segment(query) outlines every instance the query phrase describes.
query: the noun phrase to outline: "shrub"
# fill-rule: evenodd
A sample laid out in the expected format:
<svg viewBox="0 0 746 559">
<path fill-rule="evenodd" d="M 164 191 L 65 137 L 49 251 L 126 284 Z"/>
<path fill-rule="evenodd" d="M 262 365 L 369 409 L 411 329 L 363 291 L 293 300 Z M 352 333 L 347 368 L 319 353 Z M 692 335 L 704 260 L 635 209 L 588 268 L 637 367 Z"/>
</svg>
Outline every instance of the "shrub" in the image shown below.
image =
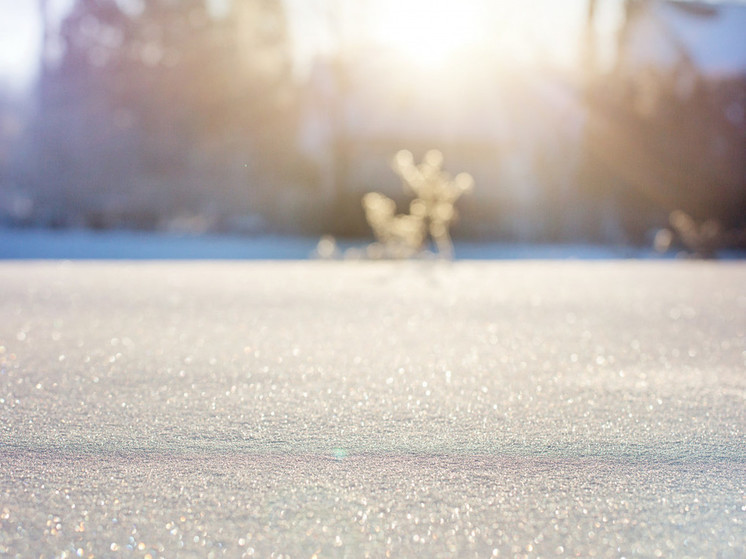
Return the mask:
<svg viewBox="0 0 746 559">
<path fill-rule="evenodd" d="M 455 203 L 462 194 L 472 190 L 474 183 L 472 176 L 467 173 L 460 173 L 454 177 L 442 170 L 443 156 L 439 150 L 429 150 L 419 165 L 415 164 L 412 153 L 406 150 L 400 150 L 392 161 L 393 170 L 401 177 L 404 188 L 416 196 L 410 205 L 408 214 L 396 214 L 396 205 L 394 201 L 382 194 L 373 192 L 365 195 L 362 202 L 366 217 L 382 250 L 382 256 L 397 258 L 408 258 L 422 251 L 429 237 L 434 243 L 439 255 L 448 258 L 453 257 L 453 246 L 450 234 L 450 227 L 457 217 Z"/>
</svg>

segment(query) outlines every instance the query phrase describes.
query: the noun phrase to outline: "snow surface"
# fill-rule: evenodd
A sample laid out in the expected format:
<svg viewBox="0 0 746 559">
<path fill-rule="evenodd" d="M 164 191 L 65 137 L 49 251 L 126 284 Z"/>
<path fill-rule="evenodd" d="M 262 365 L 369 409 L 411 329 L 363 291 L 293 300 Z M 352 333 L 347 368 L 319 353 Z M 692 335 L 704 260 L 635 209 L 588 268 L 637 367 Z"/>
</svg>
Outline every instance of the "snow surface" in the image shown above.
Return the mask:
<svg viewBox="0 0 746 559">
<path fill-rule="evenodd" d="M 191 259 L 298 259 L 309 258 L 319 240 L 306 237 L 290 237 L 274 236 L 246 237 L 223 235 L 182 235 L 146 232 L 122 231 L 97 232 L 88 230 L 0 229 L 0 259 L 126 259 L 143 260 L 166 259 L 180 260 Z"/>
<path fill-rule="evenodd" d="M 746 546 L 746 267 L 743 263 L 665 262 L 306 262 L 3 262 L 0 271 L 0 555 L 11 557 L 131 556 L 136 557 L 488 557 L 492 556 L 741 557 Z"/>
<path fill-rule="evenodd" d="M 223 235 L 178 235 L 161 233 L 117 231 L 97 232 L 82 230 L 0 229 L 0 260 L 74 259 L 97 260 L 301 260 L 314 257 L 319 238 L 283 236 L 268 236 L 246 237 Z M 456 258 L 471 259 L 603 259 L 660 257 L 651 250 L 643 250 L 627 247 L 575 244 L 548 245 L 484 242 L 457 242 L 455 249 Z M 340 240 L 338 244 L 341 258 L 347 249 L 362 254 L 371 240 Z M 726 257 L 746 257 L 742 254 L 733 253 L 722 255 Z"/>
</svg>

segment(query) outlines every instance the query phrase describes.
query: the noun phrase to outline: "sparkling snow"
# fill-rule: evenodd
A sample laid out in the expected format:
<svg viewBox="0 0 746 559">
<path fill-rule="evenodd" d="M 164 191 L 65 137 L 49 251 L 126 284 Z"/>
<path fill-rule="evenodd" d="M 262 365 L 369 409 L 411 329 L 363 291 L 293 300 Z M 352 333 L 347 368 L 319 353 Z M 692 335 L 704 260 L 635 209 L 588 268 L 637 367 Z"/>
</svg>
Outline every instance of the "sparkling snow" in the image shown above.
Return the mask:
<svg viewBox="0 0 746 559">
<path fill-rule="evenodd" d="M 4 262 L 0 270 L 0 556 L 273 557 L 708 556 L 741 557 L 746 544 L 746 265 L 739 263 L 605 261 L 601 262 L 252 262 L 76 262 Z"/>
</svg>

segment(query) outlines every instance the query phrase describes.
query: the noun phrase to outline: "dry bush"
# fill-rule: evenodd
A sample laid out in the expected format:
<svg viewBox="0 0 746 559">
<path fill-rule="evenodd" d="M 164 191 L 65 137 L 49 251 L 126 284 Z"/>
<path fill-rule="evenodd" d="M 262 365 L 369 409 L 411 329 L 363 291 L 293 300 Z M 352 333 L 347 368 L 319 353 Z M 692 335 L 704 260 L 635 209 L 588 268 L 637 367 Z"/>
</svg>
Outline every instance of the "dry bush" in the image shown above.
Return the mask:
<svg viewBox="0 0 746 559">
<path fill-rule="evenodd" d="M 396 214 L 396 203 L 381 193 L 367 193 L 362 200 L 367 220 L 379 244 L 379 256 L 408 259 L 422 251 L 429 238 L 433 241 L 440 256 L 448 258 L 453 257 L 453 247 L 450 235 L 450 226 L 458 216 L 454 204 L 462 194 L 472 190 L 474 183 L 473 178 L 467 173 L 461 173 L 454 177 L 442 170 L 443 154 L 436 150 L 429 150 L 420 164 L 415 164 L 412 153 L 404 149 L 397 153 L 392 162 L 393 169 L 401 177 L 405 191 L 410 191 L 417 197 L 410 203 L 409 214 Z"/>
</svg>

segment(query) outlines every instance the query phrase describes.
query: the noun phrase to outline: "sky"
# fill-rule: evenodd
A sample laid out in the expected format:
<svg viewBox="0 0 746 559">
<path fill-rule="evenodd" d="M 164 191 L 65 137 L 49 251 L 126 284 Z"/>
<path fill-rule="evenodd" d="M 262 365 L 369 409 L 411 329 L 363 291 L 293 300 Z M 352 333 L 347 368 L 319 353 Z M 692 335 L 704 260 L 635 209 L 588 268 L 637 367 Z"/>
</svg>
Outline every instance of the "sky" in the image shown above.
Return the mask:
<svg viewBox="0 0 746 559">
<path fill-rule="evenodd" d="M 458 46 L 489 45 L 518 59 L 529 56 L 526 47 L 529 43 L 536 49 L 545 49 L 560 58 L 567 59 L 573 55 L 580 27 L 584 22 L 587 0 L 533 0 L 529 3 L 517 0 L 338 0 L 333 19 L 343 21 L 342 40 L 351 46 L 365 42 L 393 48 L 423 64 L 434 63 Z M 326 0 L 286 0 L 291 16 L 291 27 L 299 44 L 297 54 L 301 60 L 316 51 L 333 48 L 328 32 L 330 18 L 323 19 L 323 10 L 318 9 Z"/>
<path fill-rule="evenodd" d="M 585 15 L 587 0 L 533 0 L 527 3 L 520 0 L 285 0 L 292 35 L 295 42 L 295 54 L 300 66 L 307 65 L 314 55 L 333 48 L 335 33 L 350 45 L 365 40 L 398 50 L 422 64 L 435 63 L 455 47 L 488 41 L 491 47 L 514 59 L 530 58 L 540 52 L 561 62 L 572 60 Z M 0 83 L 23 87 L 33 78 L 39 58 L 40 30 L 37 0 L 0 0 Z M 612 6 L 619 3 L 612 0 L 599 3 L 607 8 L 600 13 L 602 25 L 613 26 L 619 15 Z M 74 0 L 51 0 L 59 14 Z M 226 0 L 213 0 L 217 5 Z"/>
<path fill-rule="evenodd" d="M 0 0 L 0 84 L 21 89 L 33 79 L 40 56 L 41 28 L 38 7 L 38 0 Z M 54 15 L 59 18 L 72 4 L 74 0 L 50 0 L 51 9 Z"/>
<path fill-rule="evenodd" d="M 295 41 L 295 53 L 300 65 L 307 64 L 316 53 L 331 50 L 334 40 L 334 24 L 343 29 L 339 34 L 344 40 L 353 43 L 363 37 L 375 43 L 401 50 L 404 54 L 414 56 L 421 63 L 435 62 L 455 46 L 480 41 L 487 33 L 505 49 L 512 49 L 517 57 L 521 57 L 521 44 L 525 44 L 525 37 L 541 38 L 556 51 L 573 46 L 558 42 L 552 43 L 552 34 L 561 29 L 566 31 L 581 22 L 586 0 L 538 0 L 528 3 L 509 0 L 302 0 L 285 0 L 292 34 Z M 37 2 L 33 0 L 0 0 L 0 82 L 16 86 L 28 83 L 34 76 L 40 53 L 40 28 Z M 51 0 L 60 14 L 73 0 Z M 423 32 L 427 25 L 430 30 L 429 36 Z M 433 32 L 441 38 L 433 41 Z M 213 0 L 218 4 L 224 0 Z M 332 6 L 331 16 L 328 6 Z"/>
<path fill-rule="evenodd" d="M 33 65 L 39 54 L 38 41 L 39 37 L 37 12 L 35 2 L 12 0 L 0 0 L 0 81 L 28 79 L 33 71 Z"/>
</svg>

